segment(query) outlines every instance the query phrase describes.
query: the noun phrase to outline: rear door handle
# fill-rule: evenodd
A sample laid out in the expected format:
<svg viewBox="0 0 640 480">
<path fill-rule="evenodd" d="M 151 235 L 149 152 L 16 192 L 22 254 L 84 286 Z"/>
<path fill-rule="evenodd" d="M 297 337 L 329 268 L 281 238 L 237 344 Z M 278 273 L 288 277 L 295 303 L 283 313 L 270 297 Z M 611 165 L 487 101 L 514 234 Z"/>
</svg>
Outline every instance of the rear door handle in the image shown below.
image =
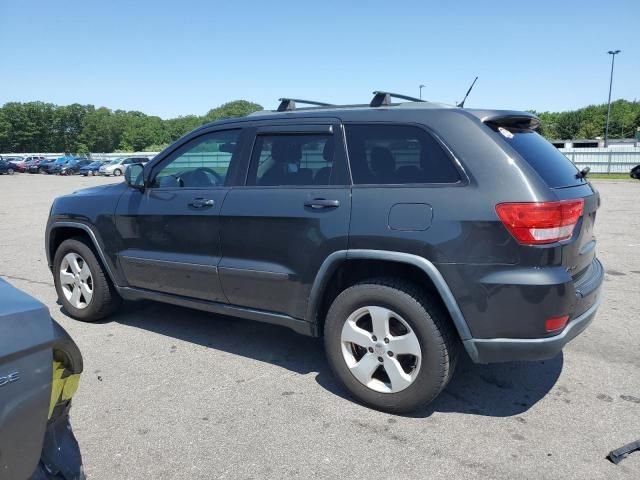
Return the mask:
<svg viewBox="0 0 640 480">
<path fill-rule="evenodd" d="M 331 199 L 318 198 L 305 201 L 305 206 L 315 209 L 337 208 L 340 204 L 339 200 Z"/>
<path fill-rule="evenodd" d="M 188 205 L 195 208 L 201 208 L 212 207 L 215 203 L 213 199 L 195 198 Z"/>
</svg>

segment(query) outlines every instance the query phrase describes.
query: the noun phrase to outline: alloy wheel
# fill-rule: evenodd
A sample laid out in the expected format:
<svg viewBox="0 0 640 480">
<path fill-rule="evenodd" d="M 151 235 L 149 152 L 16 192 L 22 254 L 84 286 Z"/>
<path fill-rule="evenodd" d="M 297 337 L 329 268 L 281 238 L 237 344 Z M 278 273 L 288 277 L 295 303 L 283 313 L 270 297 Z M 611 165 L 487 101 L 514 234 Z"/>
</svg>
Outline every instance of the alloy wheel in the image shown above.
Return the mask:
<svg viewBox="0 0 640 480">
<path fill-rule="evenodd" d="M 343 359 L 354 377 L 362 384 L 375 391 L 383 393 L 396 393 L 407 388 L 415 381 L 420 369 L 422 354 L 418 337 L 405 320 L 395 312 L 387 308 L 378 306 L 366 306 L 358 309 L 349 316 L 344 324 L 341 334 L 341 343 Z"/>
<path fill-rule="evenodd" d="M 70 252 L 65 255 L 60 265 L 59 278 L 62 291 L 67 301 L 76 309 L 84 309 L 90 305 L 93 294 L 93 278 L 88 264 L 81 256 L 74 252 Z"/>
</svg>

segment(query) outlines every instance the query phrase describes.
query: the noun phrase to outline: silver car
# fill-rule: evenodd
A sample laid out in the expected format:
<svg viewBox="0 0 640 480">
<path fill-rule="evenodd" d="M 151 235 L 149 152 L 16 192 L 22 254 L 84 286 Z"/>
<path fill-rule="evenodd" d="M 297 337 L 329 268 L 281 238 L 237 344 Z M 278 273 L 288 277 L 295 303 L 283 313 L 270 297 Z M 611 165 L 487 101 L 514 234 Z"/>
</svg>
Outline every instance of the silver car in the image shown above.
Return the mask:
<svg viewBox="0 0 640 480">
<path fill-rule="evenodd" d="M 150 159 L 142 157 L 126 157 L 122 158 L 115 159 L 108 163 L 100 167 L 98 171 L 99 175 L 109 176 L 112 175 L 117 176 L 121 176 L 125 171 L 128 166 L 135 163 L 145 163 Z"/>
</svg>

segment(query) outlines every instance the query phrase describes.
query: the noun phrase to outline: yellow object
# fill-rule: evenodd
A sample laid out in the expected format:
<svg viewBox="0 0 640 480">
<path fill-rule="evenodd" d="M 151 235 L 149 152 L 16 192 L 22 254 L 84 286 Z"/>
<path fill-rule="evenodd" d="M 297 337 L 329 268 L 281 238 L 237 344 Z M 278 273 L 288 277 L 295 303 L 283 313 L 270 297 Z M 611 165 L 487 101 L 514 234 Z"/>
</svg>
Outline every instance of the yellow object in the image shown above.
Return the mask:
<svg viewBox="0 0 640 480">
<path fill-rule="evenodd" d="M 48 417 L 50 419 L 57 404 L 62 401 L 66 401 L 72 398 L 79 386 L 80 374 L 73 374 L 65 376 L 66 370 L 61 362 L 53 361 L 53 374 L 51 398 Z"/>
</svg>

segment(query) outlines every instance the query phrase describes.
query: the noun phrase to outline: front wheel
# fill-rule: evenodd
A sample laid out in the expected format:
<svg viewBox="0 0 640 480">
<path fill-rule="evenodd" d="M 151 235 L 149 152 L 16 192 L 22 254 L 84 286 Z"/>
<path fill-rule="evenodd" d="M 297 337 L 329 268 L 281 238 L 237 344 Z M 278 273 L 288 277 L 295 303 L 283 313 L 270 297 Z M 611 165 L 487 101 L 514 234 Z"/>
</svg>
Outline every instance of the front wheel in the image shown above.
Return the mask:
<svg viewBox="0 0 640 480">
<path fill-rule="evenodd" d="M 113 173 L 114 176 L 118 176 L 122 175 L 122 171 L 119 169 L 115 169 Z"/>
<path fill-rule="evenodd" d="M 92 248 L 78 238 L 74 238 L 63 241 L 57 250 L 54 259 L 54 281 L 59 300 L 70 316 L 79 320 L 90 322 L 104 318 L 111 313 L 119 306 L 120 298 L 105 273 Z"/>
<path fill-rule="evenodd" d="M 13 175 L 14 174 L 14 170 L 11 168 L 10 167 L 7 171 L 7 172 L 9 175 Z"/>
<path fill-rule="evenodd" d="M 454 371 L 458 350 L 458 342 L 448 317 L 438 304 L 413 285 L 394 279 L 376 279 L 357 284 L 343 291 L 332 304 L 326 318 L 324 336 L 326 354 L 333 372 L 354 397 L 363 403 L 377 409 L 397 413 L 412 411 L 427 405 L 445 388 Z"/>
</svg>

